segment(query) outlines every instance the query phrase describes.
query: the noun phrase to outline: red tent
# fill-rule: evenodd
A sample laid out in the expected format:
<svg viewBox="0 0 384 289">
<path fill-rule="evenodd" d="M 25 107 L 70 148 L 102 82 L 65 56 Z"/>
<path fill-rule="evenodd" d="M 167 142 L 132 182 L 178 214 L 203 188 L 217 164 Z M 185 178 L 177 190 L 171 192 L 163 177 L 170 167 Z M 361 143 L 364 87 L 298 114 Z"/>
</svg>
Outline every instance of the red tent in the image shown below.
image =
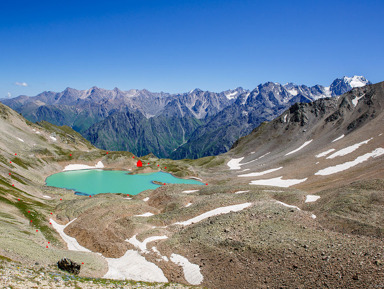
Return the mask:
<svg viewBox="0 0 384 289">
<path fill-rule="evenodd" d="M 140 159 L 137 163 L 137 167 L 142 167 L 142 162 Z"/>
</svg>

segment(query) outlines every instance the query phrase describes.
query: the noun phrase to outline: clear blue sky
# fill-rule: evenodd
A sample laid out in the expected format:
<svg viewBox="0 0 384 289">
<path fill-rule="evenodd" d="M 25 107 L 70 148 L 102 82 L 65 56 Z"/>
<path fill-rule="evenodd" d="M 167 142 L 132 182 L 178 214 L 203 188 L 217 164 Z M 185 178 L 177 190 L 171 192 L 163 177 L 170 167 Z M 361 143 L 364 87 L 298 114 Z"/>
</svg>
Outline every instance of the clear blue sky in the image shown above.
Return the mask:
<svg viewBox="0 0 384 289">
<path fill-rule="evenodd" d="M 328 85 L 337 77 L 357 75 L 363 75 L 373 82 L 384 81 L 384 1 L 351 1 L 306 1 L 190 0 L 82 1 L 15 1 L 7 0 L 0 3 L 0 98 L 5 97 L 10 93 L 13 97 L 21 94 L 34 95 L 45 90 L 61 91 L 68 87 L 87 89 L 94 85 L 108 89 L 116 87 L 125 90 L 133 88 L 172 92 L 185 92 L 197 87 L 205 90 L 220 91 L 240 86 L 251 89 L 266 81 L 285 82 L 312 85 L 317 84 Z"/>
</svg>

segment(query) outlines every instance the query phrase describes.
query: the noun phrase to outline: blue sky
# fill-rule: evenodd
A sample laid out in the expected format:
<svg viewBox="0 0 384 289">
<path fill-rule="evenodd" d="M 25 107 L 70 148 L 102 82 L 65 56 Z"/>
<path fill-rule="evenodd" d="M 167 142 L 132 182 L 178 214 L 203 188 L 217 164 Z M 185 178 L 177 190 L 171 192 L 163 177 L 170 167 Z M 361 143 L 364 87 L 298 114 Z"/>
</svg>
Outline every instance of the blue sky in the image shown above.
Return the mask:
<svg viewBox="0 0 384 289">
<path fill-rule="evenodd" d="M 22 94 L 35 95 L 45 90 L 61 91 L 68 87 L 87 89 L 94 86 L 110 89 L 117 87 L 124 90 L 145 88 L 152 91 L 185 92 L 197 87 L 205 90 L 220 91 L 240 86 L 251 89 L 264 82 L 271 81 L 283 83 L 290 82 L 311 85 L 317 84 L 328 85 L 337 77 L 357 75 L 363 75 L 373 82 L 384 81 L 384 23 L 383 19 L 384 1 L 327 1 L 294 1 L 200 0 L 186 1 L 180 0 L 90 1 L 14 1 L 0 1 L 0 98 Z"/>
</svg>

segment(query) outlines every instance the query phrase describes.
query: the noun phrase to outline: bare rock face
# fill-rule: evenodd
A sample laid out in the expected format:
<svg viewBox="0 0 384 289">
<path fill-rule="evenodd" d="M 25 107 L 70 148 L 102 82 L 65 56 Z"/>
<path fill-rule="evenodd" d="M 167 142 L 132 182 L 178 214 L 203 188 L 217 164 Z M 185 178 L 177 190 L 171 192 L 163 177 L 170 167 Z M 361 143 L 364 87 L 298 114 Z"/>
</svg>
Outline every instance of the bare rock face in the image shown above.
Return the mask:
<svg viewBox="0 0 384 289">
<path fill-rule="evenodd" d="M 63 258 L 57 262 L 58 268 L 64 271 L 78 275 L 80 272 L 81 265 L 78 264 L 74 262 L 67 258 Z"/>
</svg>

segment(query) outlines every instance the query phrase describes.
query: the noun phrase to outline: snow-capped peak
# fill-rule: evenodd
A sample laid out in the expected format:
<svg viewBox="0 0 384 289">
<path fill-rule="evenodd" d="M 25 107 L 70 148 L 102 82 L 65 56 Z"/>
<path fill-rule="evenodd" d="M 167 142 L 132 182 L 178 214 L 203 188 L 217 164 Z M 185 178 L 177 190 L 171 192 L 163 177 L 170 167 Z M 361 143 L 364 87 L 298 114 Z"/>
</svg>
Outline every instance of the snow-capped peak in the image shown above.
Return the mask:
<svg viewBox="0 0 384 289">
<path fill-rule="evenodd" d="M 344 76 L 344 81 L 349 84 L 352 88 L 365 86 L 365 85 L 369 84 L 369 81 L 363 76 L 356 76 L 356 75 L 352 77 L 348 77 Z"/>
</svg>

